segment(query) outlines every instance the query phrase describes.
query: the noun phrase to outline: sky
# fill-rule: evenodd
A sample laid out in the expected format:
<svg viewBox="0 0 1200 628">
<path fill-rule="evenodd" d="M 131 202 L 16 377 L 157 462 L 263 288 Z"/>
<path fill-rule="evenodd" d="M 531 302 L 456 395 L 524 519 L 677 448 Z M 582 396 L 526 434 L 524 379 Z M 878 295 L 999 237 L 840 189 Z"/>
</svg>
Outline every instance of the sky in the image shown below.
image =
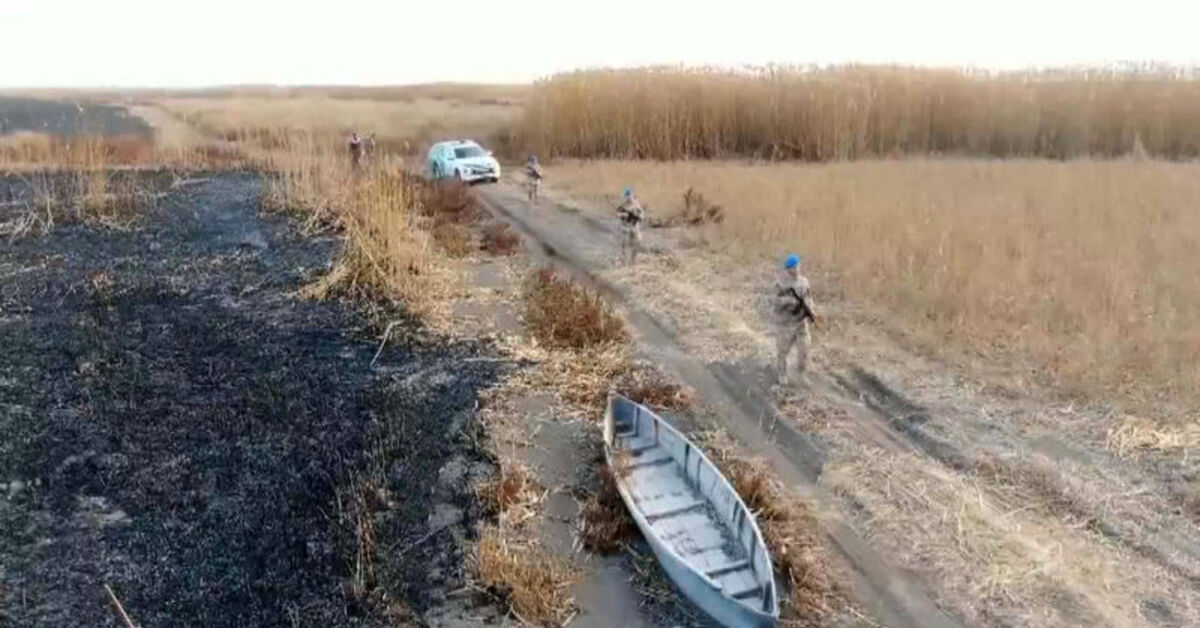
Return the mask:
<svg viewBox="0 0 1200 628">
<path fill-rule="evenodd" d="M 933 0 L 777 2 L 758 0 L 602 0 L 598 1 L 356 0 L 289 1 L 215 0 L 176 3 L 169 0 L 0 0 L 0 87 L 190 87 L 243 84 L 403 84 L 441 81 L 522 83 L 570 69 L 658 64 L 719 65 L 881 63 L 1009 69 L 1149 61 L 1200 66 L 1200 39 L 1195 35 L 1200 3 L 1193 0 Z"/>
</svg>

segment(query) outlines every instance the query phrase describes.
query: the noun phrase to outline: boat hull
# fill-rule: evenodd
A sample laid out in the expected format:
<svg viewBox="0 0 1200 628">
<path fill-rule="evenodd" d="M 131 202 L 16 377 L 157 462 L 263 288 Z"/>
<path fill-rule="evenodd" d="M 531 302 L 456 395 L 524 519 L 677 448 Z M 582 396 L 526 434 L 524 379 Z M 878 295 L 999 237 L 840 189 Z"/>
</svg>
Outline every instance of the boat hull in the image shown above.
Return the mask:
<svg viewBox="0 0 1200 628">
<path fill-rule="evenodd" d="M 769 557 L 751 515 L 726 480 L 705 456 L 680 434 L 649 410 L 622 397 L 614 396 L 609 403 L 604 425 L 605 451 L 606 459 L 615 476 L 618 492 L 663 569 L 679 590 L 697 606 L 723 626 L 730 628 L 771 628 L 778 624 L 778 607 Z M 675 443 L 682 441 L 693 450 L 684 461 L 685 471 L 693 467 L 696 484 L 705 484 L 712 512 L 738 528 L 735 542 L 744 543 L 749 562 L 755 566 L 763 588 L 756 598 L 763 608 L 756 608 L 733 597 L 714 580 L 701 571 L 660 536 L 660 531 L 647 516 L 632 490 L 626 462 L 618 460 L 624 450 L 620 446 L 619 425 L 629 425 L 628 417 L 617 416 L 634 412 L 633 424 L 653 431 L 654 442 Z"/>
</svg>

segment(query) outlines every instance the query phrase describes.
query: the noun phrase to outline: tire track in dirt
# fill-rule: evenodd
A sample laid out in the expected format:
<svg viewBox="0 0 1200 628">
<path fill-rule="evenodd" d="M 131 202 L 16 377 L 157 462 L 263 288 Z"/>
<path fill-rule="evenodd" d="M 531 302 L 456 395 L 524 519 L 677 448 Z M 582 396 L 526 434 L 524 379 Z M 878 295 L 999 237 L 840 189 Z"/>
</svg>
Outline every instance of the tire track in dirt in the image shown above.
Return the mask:
<svg viewBox="0 0 1200 628">
<path fill-rule="evenodd" d="M 597 276 L 598 268 L 573 251 L 581 241 L 615 237 L 601 222 L 565 213 L 556 217 L 559 225 L 535 224 L 519 211 L 525 202 L 497 187 L 480 191 L 481 204 L 497 217 L 511 224 L 533 243 L 544 259 L 599 291 L 624 309 L 630 322 L 656 354 L 690 384 L 720 416 L 725 417 L 731 432 L 745 445 L 765 456 L 786 483 L 795 487 L 820 506 L 830 504 L 833 498 L 816 484 L 821 470 L 821 449 L 811 438 L 776 418 L 776 413 L 764 399 L 765 395 L 734 370 L 721 365 L 709 366 L 686 354 L 672 328 L 633 303 L 627 291 Z M 827 537 L 850 568 L 855 601 L 882 623 L 894 627 L 933 628 L 963 625 L 939 608 L 926 591 L 877 554 L 851 526 L 839 518 L 826 520 Z M 889 449 L 902 448 L 903 444 L 874 429 L 872 440 L 879 439 L 889 443 Z"/>
</svg>

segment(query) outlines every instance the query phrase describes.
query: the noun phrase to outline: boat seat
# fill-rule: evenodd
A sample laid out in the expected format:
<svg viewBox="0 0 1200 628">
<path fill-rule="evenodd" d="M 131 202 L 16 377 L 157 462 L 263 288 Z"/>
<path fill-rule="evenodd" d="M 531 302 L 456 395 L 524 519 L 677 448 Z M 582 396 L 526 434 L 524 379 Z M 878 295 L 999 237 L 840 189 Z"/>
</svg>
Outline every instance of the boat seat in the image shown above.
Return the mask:
<svg viewBox="0 0 1200 628">
<path fill-rule="evenodd" d="M 626 465 L 626 469 L 631 470 L 646 467 L 663 465 L 673 463 L 674 461 L 670 453 L 660 447 L 655 447 L 643 452 Z"/>
<path fill-rule="evenodd" d="M 756 584 L 751 587 L 738 591 L 732 591 L 728 594 L 735 599 L 746 599 L 760 595 L 762 590 L 762 585 Z"/>
<path fill-rule="evenodd" d="M 710 578 L 714 578 L 736 571 L 748 568 L 750 564 L 749 560 L 743 559 L 732 561 L 714 568 L 706 569 L 705 574 Z"/>
<path fill-rule="evenodd" d="M 659 446 L 652 437 L 646 436 L 625 439 L 624 448 L 634 457 L 641 455 L 641 454 Z"/>
<path fill-rule="evenodd" d="M 692 512 L 704 506 L 704 501 L 693 499 L 691 500 L 676 500 L 674 503 L 668 502 L 663 510 L 653 511 L 644 508 L 643 513 L 648 521 L 652 523 L 675 517 Z"/>
</svg>

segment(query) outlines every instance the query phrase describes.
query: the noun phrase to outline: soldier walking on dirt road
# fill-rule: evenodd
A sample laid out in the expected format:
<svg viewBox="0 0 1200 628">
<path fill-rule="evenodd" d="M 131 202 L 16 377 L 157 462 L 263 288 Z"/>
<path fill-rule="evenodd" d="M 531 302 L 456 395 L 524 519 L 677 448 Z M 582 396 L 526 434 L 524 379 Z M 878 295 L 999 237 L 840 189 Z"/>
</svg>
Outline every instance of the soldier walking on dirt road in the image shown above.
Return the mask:
<svg viewBox="0 0 1200 628">
<path fill-rule="evenodd" d="M 645 217 L 645 211 L 635 196 L 632 189 L 628 187 L 624 189 L 624 200 L 616 209 L 621 221 L 622 231 L 621 247 L 622 251 L 622 259 L 627 259 L 630 264 L 636 263 L 636 257 L 641 244 L 641 232 L 640 227 Z"/>
<path fill-rule="evenodd" d="M 774 312 L 778 329 L 776 371 L 779 385 L 786 386 L 789 380 L 788 358 L 794 346 L 797 350 L 797 368 L 802 378 L 806 375 L 809 350 L 811 343 L 810 323 L 816 326 L 817 320 L 812 301 L 809 280 L 799 273 L 800 257 L 794 253 L 786 258 L 783 271 L 777 278 L 775 284 L 775 301 Z"/>
<path fill-rule="evenodd" d="M 540 184 L 541 180 L 544 176 L 543 172 L 535 155 L 530 155 L 526 164 L 526 174 L 528 181 L 528 199 L 530 203 L 536 203 L 540 190 Z"/>
</svg>

